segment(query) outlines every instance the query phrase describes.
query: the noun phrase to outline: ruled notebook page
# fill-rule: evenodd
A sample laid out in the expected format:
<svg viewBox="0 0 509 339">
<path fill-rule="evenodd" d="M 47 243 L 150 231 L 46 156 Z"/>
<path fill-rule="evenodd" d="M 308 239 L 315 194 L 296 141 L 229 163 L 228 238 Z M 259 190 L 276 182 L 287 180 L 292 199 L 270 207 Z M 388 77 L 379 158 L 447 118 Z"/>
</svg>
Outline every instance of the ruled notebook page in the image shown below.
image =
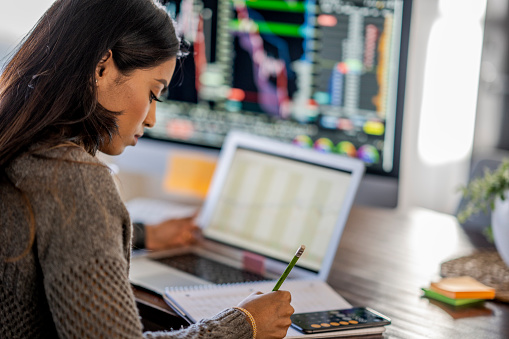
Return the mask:
<svg viewBox="0 0 509 339">
<path fill-rule="evenodd" d="M 209 318 L 227 308 L 235 306 L 250 294 L 259 291 L 265 293 L 271 292 L 276 282 L 257 282 L 236 284 L 214 285 L 204 285 L 166 288 L 166 299 L 172 308 L 178 308 L 195 322 L 205 318 Z M 353 307 L 326 283 L 318 280 L 286 280 L 280 289 L 290 291 L 292 295 L 292 305 L 297 313 L 349 308 Z M 336 337 L 345 335 L 379 333 L 384 332 L 384 327 L 350 330 L 316 334 L 304 334 L 290 327 L 285 338 L 295 338 L 299 337 L 316 338 Z"/>
</svg>

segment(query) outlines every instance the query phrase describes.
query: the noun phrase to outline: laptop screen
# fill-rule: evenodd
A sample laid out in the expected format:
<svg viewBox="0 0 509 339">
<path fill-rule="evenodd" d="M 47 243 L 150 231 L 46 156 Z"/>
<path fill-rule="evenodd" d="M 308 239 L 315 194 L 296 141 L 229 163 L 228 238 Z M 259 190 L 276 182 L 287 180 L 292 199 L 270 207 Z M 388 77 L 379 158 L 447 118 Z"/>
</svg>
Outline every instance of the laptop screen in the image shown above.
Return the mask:
<svg viewBox="0 0 509 339">
<path fill-rule="evenodd" d="M 335 238 L 336 226 L 350 187 L 351 172 L 298 160 L 243 148 L 236 148 L 208 224 L 203 233 L 208 238 L 286 262 L 302 243 L 307 246 L 303 256 L 299 259 L 298 266 L 314 271 L 320 270 L 331 241 Z"/>
</svg>

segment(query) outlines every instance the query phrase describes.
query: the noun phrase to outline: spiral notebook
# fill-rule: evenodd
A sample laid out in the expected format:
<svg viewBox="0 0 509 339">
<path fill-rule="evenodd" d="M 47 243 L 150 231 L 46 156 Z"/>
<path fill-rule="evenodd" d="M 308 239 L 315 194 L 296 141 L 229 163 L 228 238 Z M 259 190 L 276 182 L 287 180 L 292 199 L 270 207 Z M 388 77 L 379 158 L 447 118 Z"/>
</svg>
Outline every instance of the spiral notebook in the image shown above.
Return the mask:
<svg viewBox="0 0 509 339">
<path fill-rule="evenodd" d="M 264 293 L 270 292 L 274 286 L 274 282 L 253 282 L 234 284 L 212 285 L 198 285 L 166 288 L 163 296 L 167 304 L 190 323 L 194 323 L 204 318 L 209 318 L 223 310 L 236 305 L 242 300 L 253 292 L 260 291 Z M 326 282 L 318 280 L 286 280 L 280 289 L 290 291 L 292 295 L 292 305 L 297 313 L 349 308 L 353 307 L 348 302 L 331 288 Z M 304 334 L 290 327 L 285 338 L 326 338 L 359 335 L 378 334 L 386 331 L 383 326 L 370 328 L 346 330 L 315 334 Z"/>
</svg>

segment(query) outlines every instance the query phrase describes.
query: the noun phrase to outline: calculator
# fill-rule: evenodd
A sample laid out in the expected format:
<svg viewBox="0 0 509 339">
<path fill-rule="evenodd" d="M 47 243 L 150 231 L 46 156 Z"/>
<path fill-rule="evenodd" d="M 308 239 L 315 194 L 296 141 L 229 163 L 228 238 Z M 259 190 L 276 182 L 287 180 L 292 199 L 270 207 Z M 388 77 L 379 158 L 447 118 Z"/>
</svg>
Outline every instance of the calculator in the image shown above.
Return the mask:
<svg viewBox="0 0 509 339">
<path fill-rule="evenodd" d="M 304 333 L 315 333 L 355 329 L 389 325 L 391 322 L 390 318 L 368 307 L 357 307 L 355 308 L 303 313 L 299 313 L 291 315 L 292 324 L 291 326 Z"/>
</svg>

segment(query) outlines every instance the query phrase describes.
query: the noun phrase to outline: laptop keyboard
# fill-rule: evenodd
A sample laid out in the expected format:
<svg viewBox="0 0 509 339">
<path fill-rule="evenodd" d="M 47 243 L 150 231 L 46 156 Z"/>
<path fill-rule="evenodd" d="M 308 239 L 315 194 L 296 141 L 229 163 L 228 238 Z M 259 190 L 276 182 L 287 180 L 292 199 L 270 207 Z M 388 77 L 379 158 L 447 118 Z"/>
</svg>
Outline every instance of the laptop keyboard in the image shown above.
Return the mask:
<svg viewBox="0 0 509 339">
<path fill-rule="evenodd" d="M 266 280 L 268 279 L 261 275 L 244 270 L 232 267 L 219 262 L 215 261 L 193 254 L 183 254 L 166 258 L 160 258 L 155 260 L 171 267 L 175 268 L 216 284 L 245 282 Z"/>
</svg>

